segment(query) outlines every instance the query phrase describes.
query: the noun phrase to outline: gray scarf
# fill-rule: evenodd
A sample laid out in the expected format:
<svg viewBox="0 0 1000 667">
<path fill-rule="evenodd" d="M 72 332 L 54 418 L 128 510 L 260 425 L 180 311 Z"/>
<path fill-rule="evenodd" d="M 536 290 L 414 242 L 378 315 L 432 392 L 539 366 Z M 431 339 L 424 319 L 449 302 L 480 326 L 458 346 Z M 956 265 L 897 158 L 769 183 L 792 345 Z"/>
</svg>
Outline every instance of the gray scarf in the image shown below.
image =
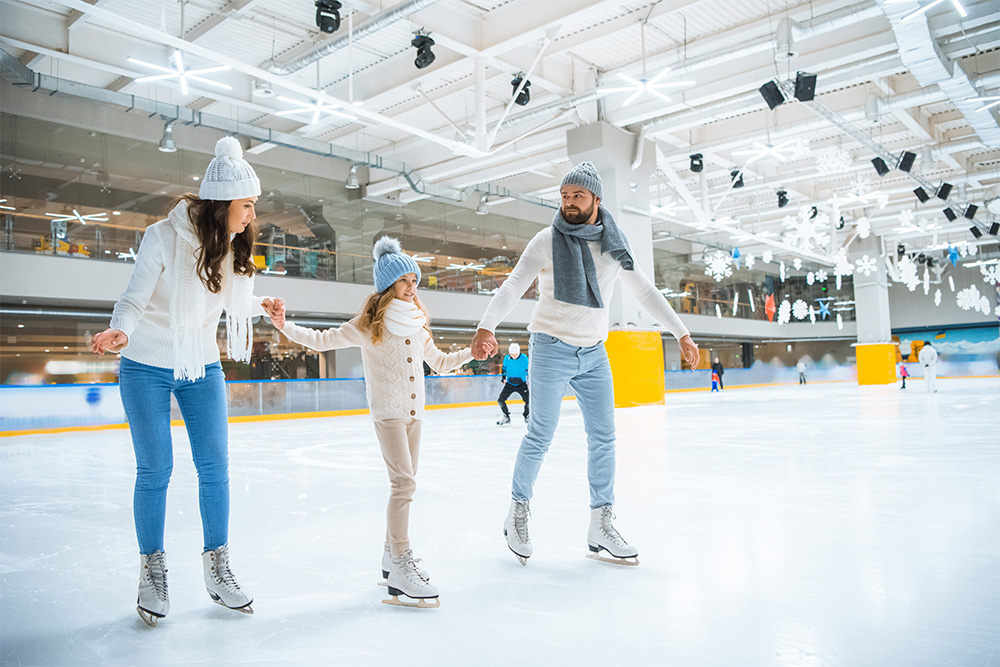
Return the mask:
<svg viewBox="0 0 1000 667">
<path fill-rule="evenodd" d="M 620 262 L 624 270 L 633 270 L 634 262 L 627 239 L 621 231 L 610 213 L 604 206 L 599 206 L 598 224 L 593 225 L 568 223 L 563 217 L 561 209 L 557 211 L 553 224 L 552 239 L 554 283 L 554 298 L 560 301 L 592 308 L 603 308 L 604 304 L 592 256 L 586 242 L 601 240 L 601 254 L 609 253 L 613 259 Z"/>
</svg>

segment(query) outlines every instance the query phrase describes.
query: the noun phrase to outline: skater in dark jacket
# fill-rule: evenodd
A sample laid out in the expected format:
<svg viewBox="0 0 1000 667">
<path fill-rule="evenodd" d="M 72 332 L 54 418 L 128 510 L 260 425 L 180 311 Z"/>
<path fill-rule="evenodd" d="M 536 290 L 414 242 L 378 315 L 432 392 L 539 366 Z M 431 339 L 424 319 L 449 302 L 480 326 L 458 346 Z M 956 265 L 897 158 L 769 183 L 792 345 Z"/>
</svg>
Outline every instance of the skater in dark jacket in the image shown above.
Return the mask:
<svg viewBox="0 0 1000 667">
<path fill-rule="evenodd" d="M 711 368 L 712 372 L 718 375 L 718 387 L 720 391 L 724 389 L 723 381 L 724 369 L 718 357 L 716 357 L 713 364 Z"/>
<path fill-rule="evenodd" d="M 527 422 L 529 415 L 528 365 L 528 356 L 521 354 L 519 343 L 511 343 L 508 350 L 509 354 L 504 357 L 501 374 L 504 384 L 498 399 L 498 403 L 503 413 L 502 417 L 496 424 L 505 425 L 510 423 L 510 416 L 506 401 L 513 393 L 517 393 L 524 401 L 523 419 Z"/>
</svg>

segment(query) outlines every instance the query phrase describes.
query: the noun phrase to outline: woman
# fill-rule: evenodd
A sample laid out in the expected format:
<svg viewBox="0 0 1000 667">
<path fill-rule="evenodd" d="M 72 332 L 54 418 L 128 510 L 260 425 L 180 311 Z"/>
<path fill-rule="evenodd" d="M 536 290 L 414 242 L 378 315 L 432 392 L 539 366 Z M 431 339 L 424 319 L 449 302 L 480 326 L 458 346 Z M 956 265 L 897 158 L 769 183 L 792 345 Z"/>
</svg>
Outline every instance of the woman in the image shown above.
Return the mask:
<svg viewBox="0 0 1000 667">
<path fill-rule="evenodd" d="M 252 614 L 252 597 L 238 585 L 229 567 L 228 544 L 229 498 L 227 397 L 216 334 L 223 307 L 227 316 L 228 357 L 248 363 L 252 338 L 251 315 L 263 314 L 262 305 L 271 302 L 253 295 L 254 206 L 261 191 L 258 177 L 243 157 L 238 140 L 228 136 L 220 140 L 197 195 L 183 195 L 165 218 L 146 229 L 129 284 L 115 306 L 109 329 L 93 337 L 91 347 L 96 354 L 121 351 L 120 392 L 130 428 L 137 466 L 134 500 L 134 518 L 140 553 L 140 575 L 137 612 L 152 627 L 170 611 L 164 555 L 164 527 L 167 491 L 173 460 L 170 426 L 170 398 L 173 393 L 183 415 L 199 480 L 199 497 L 204 539 L 203 565 L 206 588 L 213 601 L 232 609 Z"/>
</svg>

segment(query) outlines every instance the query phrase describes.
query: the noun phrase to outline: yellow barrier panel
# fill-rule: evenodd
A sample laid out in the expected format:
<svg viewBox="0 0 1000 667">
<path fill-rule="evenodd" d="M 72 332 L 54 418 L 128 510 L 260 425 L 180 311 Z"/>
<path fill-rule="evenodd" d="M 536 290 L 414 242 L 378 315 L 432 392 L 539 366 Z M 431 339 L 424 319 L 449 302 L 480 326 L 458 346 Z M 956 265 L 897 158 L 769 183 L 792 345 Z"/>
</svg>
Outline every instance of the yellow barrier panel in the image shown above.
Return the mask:
<svg viewBox="0 0 1000 667">
<path fill-rule="evenodd" d="M 881 385 L 895 383 L 896 377 L 895 359 L 896 355 L 896 345 L 892 343 L 884 343 L 880 344 L 859 344 L 855 347 L 857 363 L 858 385 Z"/>
<path fill-rule="evenodd" d="M 611 331 L 605 345 L 608 354 L 614 381 L 615 407 L 628 407 L 653 404 L 664 404 L 664 361 L 661 334 L 656 331 Z"/>
</svg>

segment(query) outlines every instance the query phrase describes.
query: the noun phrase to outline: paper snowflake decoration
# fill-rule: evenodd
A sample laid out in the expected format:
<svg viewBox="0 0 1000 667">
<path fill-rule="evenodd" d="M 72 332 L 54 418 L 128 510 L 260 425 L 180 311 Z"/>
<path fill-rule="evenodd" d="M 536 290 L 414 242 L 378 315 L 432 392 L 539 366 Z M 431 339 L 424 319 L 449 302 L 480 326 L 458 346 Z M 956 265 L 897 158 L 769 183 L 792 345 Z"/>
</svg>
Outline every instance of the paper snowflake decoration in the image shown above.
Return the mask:
<svg viewBox="0 0 1000 667">
<path fill-rule="evenodd" d="M 848 189 L 849 194 L 858 197 L 864 197 L 872 192 L 872 183 L 871 179 L 863 177 L 859 175 L 854 177 L 851 181 Z"/>
<path fill-rule="evenodd" d="M 866 217 L 861 217 L 856 222 L 856 229 L 860 238 L 865 239 L 869 237 L 871 233 L 871 225 L 869 219 Z"/>
<path fill-rule="evenodd" d="M 802 267 L 802 261 L 801 259 L 796 257 L 793 261 L 793 266 L 796 270 L 800 270 Z"/>
<path fill-rule="evenodd" d="M 923 275 L 923 284 L 924 294 L 927 295 L 929 294 L 930 285 L 929 270 L 925 267 Z"/>
<path fill-rule="evenodd" d="M 786 269 L 785 264 L 782 260 L 779 264 L 779 277 L 782 282 L 784 282 L 786 278 Z"/>
<path fill-rule="evenodd" d="M 979 308 L 980 300 L 981 295 L 976 285 L 973 285 L 957 292 L 956 297 L 956 302 L 959 308 L 966 310 L 973 310 Z"/>
<path fill-rule="evenodd" d="M 815 277 L 816 281 L 820 283 L 825 282 L 828 278 L 828 273 L 825 269 L 821 269 L 815 273 Z"/>
<path fill-rule="evenodd" d="M 768 250 L 764 250 L 761 257 L 761 261 L 766 264 L 768 264 L 772 261 L 773 257 L 772 251 Z"/>
<path fill-rule="evenodd" d="M 804 320 L 809 314 L 809 306 L 803 299 L 797 299 L 792 305 L 792 315 L 798 320 Z"/>
<path fill-rule="evenodd" d="M 823 213 L 812 216 L 812 206 L 802 206 L 796 216 L 785 216 L 784 225 L 787 231 L 783 234 L 783 241 L 805 252 L 825 251 L 830 241 L 830 234 L 826 231 L 829 227 L 829 216 Z"/>
<path fill-rule="evenodd" d="M 910 291 L 914 291 L 919 284 L 919 280 L 917 272 L 918 267 L 915 262 L 911 259 L 909 255 L 905 255 L 900 258 L 898 263 L 899 281 L 907 286 Z"/>
<path fill-rule="evenodd" d="M 745 261 L 747 269 L 752 269 L 755 263 L 756 259 L 753 254 L 750 254 L 745 257 Z"/>
<path fill-rule="evenodd" d="M 851 275 L 853 273 L 854 267 L 849 261 L 847 257 L 846 250 L 842 248 L 838 252 L 835 257 L 835 265 L 833 270 L 838 277 Z"/>
<path fill-rule="evenodd" d="M 837 322 L 838 330 L 842 330 L 843 328 L 843 322 L 842 317 L 840 313 L 838 313 L 837 316 Z"/>
<path fill-rule="evenodd" d="M 785 324 L 790 321 L 792 307 L 789 301 L 786 299 L 780 304 L 777 315 L 777 321 L 779 325 Z"/>
<path fill-rule="evenodd" d="M 806 279 L 807 285 L 813 285 L 815 281 L 815 274 L 812 272 L 808 272 L 806 276 Z"/>
<path fill-rule="evenodd" d="M 911 209 L 905 209 L 900 212 L 898 220 L 902 227 L 906 228 L 914 226 L 914 211 Z"/>
<path fill-rule="evenodd" d="M 942 299 L 942 293 L 940 289 L 936 289 L 934 297 L 934 302 L 935 306 L 940 306 Z"/>
<path fill-rule="evenodd" d="M 980 268 L 984 281 L 988 284 L 996 284 L 1000 283 L 1000 263 L 988 266 L 981 266 Z"/>
<path fill-rule="evenodd" d="M 731 257 L 723 252 L 717 250 L 707 258 L 707 265 L 705 270 L 705 274 L 711 276 L 719 283 L 724 278 L 732 275 Z"/>
<path fill-rule="evenodd" d="M 866 254 L 857 260 L 856 270 L 867 277 L 876 272 L 877 268 L 877 261 Z"/>
<path fill-rule="evenodd" d="M 849 169 L 853 163 L 853 159 L 849 151 L 839 146 L 834 146 L 817 152 L 817 166 L 818 170 L 821 175 L 830 175 L 843 173 Z"/>
<path fill-rule="evenodd" d="M 813 306 L 809 304 L 808 311 L 808 315 L 810 320 L 812 324 L 816 324 L 816 312 Z"/>
<path fill-rule="evenodd" d="M 988 297 L 984 295 L 980 297 L 979 306 L 979 311 L 983 314 L 988 316 L 990 314 L 991 308 L 990 302 Z"/>
</svg>

